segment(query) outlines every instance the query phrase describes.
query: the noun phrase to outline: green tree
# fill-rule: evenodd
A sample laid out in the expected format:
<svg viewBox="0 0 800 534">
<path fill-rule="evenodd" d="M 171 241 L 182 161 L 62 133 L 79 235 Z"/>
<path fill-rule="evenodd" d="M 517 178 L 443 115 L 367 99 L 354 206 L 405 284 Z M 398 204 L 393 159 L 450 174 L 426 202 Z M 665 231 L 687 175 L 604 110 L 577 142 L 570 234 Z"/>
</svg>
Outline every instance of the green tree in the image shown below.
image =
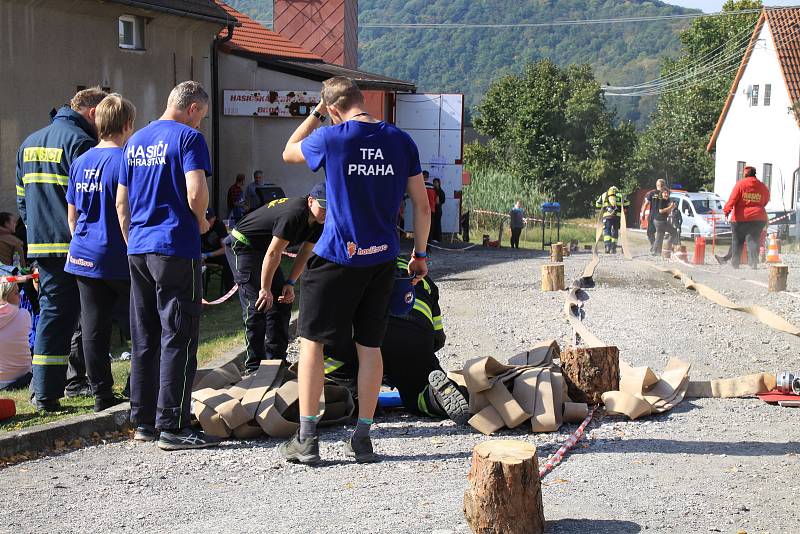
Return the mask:
<svg viewBox="0 0 800 534">
<path fill-rule="evenodd" d="M 661 95 L 649 126 L 641 135 L 632 165 L 635 170 L 636 181 L 643 186 L 652 185 L 657 178 L 665 178 L 670 183 L 678 183 L 692 190 L 713 188 L 714 176 L 714 162 L 706 148 L 726 99 L 738 66 L 744 53 L 749 33 L 758 17 L 757 13 L 696 19 L 680 36 L 684 53 L 677 59 L 664 61 L 661 77 L 684 81 L 667 87 Z M 727 0 L 722 11 L 731 11 L 759 8 L 763 5 L 757 0 Z M 694 74 L 704 64 L 707 72 Z M 708 65 L 716 66 L 710 72 Z"/>
<path fill-rule="evenodd" d="M 538 192 L 547 199 L 560 201 L 568 214 L 585 214 L 597 196 L 610 185 L 619 184 L 624 177 L 635 139 L 635 133 L 631 124 L 614 127 L 614 113 L 608 110 L 601 90 L 588 65 L 577 65 L 561 68 L 548 60 L 541 60 L 525 66 L 521 75 L 508 75 L 493 82 L 477 109 L 474 125 L 477 131 L 490 139 L 486 144 L 473 143 L 467 146 L 465 157 L 469 168 L 475 171 L 496 171 L 514 177 L 508 184 L 524 184 L 525 190 Z"/>
</svg>

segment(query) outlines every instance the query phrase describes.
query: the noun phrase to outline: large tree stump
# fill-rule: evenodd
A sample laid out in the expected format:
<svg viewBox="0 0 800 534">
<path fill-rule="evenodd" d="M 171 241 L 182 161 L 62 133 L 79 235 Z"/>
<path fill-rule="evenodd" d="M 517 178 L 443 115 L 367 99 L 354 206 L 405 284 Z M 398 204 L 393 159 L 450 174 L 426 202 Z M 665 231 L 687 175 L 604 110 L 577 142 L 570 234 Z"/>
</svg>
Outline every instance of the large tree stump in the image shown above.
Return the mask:
<svg viewBox="0 0 800 534">
<path fill-rule="evenodd" d="M 591 404 L 601 404 L 601 395 L 606 392 L 619 390 L 620 379 L 618 347 L 613 346 L 606 347 L 569 347 L 561 353 L 560 358 L 564 377 L 567 384 L 570 398 L 575 402 L 585 402 Z"/>
<path fill-rule="evenodd" d="M 769 271 L 768 292 L 778 292 L 785 291 L 787 287 L 788 269 L 788 265 L 782 264 L 769 264 Z"/>
<path fill-rule="evenodd" d="M 555 243 L 551 244 L 551 250 L 550 259 L 552 263 L 560 263 L 563 261 L 564 253 L 564 247 L 563 243 L 559 242 L 560 243 Z"/>
<path fill-rule="evenodd" d="M 468 476 L 469 486 L 464 495 L 464 513 L 468 524 L 474 533 L 485 534 L 495 533 L 512 534 L 524 534 L 543 533 L 545 522 L 544 517 L 536 447 L 528 443 L 514 440 L 492 440 L 479 443 L 473 450 L 471 469 Z"/>
<path fill-rule="evenodd" d="M 542 291 L 558 291 L 563 290 L 565 286 L 564 277 L 564 264 L 562 263 L 543 264 L 541 268 L 542 284 Z"/>
</svg>

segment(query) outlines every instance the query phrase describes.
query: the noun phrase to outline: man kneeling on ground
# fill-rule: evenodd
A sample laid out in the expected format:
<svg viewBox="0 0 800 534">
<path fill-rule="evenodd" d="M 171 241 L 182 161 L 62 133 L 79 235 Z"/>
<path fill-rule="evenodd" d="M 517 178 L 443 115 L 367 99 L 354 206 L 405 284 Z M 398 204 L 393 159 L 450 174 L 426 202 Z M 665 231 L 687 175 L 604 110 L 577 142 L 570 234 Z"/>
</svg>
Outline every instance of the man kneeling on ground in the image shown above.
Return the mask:
<svg viewBox="0 0 800 534">
<path fill-rule="evenodd" d="M 449 418 L 459 424 L 465 424 L 470 416 L 466 398 L 456 385 L 447 378 L 435 353 L 443 347 L 446 339 L 439 304 L 439 290 L 429 275 L 412 289 L 406 276 L 397 278 L 391 300 L 390 315 L 386 334 L 381 347 L 384 369 L 384 383 L 398 389 L 405 408 L 415 414 L 436 418 Z M 325 376 L 348 388 L 357 399 L 356 379 L 358 372 L 358 362 L 355 344 L 351 340 L 337 346 L 325 346 Z M 397 258 L 398 274 L 407 273 L 408 261 L 402 258 Z"/>
</svg>

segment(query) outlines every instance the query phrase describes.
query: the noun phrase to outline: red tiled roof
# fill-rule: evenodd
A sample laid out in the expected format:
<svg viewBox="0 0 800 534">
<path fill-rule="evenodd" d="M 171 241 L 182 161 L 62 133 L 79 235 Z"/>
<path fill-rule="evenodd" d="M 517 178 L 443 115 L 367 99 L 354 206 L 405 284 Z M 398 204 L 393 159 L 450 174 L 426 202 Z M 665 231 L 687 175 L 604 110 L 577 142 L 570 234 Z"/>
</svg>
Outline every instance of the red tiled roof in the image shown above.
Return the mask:
<svg viewBox="0 0 800 534">
<path fill-rule="evenodd" d="M 748 45 L 711 138 L 707 146 L 707 151 L 713 150 L 719 134 L 735 95 L 739 83 L 750 58 L 753 49 L 764 24 L 768 23 L 788 93 L 792 102 L 800 101 L 800 8 L 770 8 L 762 11 Z M 799 126 L 800 124 L 800 115 L 794 113 Z"/>
<path fill-rule="evenodd" d="M 309 51 L 277 33 L 270 30 L 261 25 L 251 18 L 228 5 L 220 0 L 215 0 L 216 4 L 226 11 L 229 15 L 234 17 L 241 23 L 241 27 L 235 29 L 232 39 L 222 45 L 223 50 L 230 52 L 242 52 L 273 57 L 318 61 L 322 61 L 322 57 Z M 218 35 L 222 37 L 227 34 L 227 30 L 222 30 Z"/>
</svg>

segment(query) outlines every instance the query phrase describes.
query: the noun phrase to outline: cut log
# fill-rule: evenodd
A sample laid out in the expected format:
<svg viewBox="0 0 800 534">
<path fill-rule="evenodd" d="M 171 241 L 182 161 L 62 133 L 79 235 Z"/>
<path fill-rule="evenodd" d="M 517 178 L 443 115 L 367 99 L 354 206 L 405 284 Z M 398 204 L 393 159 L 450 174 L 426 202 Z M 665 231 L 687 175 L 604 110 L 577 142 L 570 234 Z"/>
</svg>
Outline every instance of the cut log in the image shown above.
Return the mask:
<svg viewBox="0 0 800 534">
<path fill-rule="evenodd" d="M 464 514 L 467 522 L 474 533 L 535 534 L 543 533 L 545 524 L 536 447 L 528 443 L 514 440 L 492 440 L 479 443 L 473 451 L 471 468 L 468 477 L 469 486 L 464 495 Z"/>
<path fill-rule="evenodd" d="M 560 358 L 564 377 L 568 387 L 569 396 L 573 402 L 585 402 L 591 404 L 598 404 L 602 402 L 601 397 L 604 392 L 619 390 L 620 377 L 618 348 L 613 346 L 605 347 L 569 347 L 561 353 Z"/>
<path fill-rule="evenodd" d="M 559 263 L 563 261 L 564 253 L 564 247 L 563 243 L 559 242 L 560 243 L 555 243 L 551 244 L 551 250 L 550 259 L 552 263 Z"/>
<path fill-rule="evenodd" d="M 778 292 L 785 291 L 787 287 L 788 269 L 788 265 L 782 264 L 769 264 L 769 271 L 768 292 Z"/>
<path fill-rule="evenodd" d="M 541 268 L 542 282 L 542 291 L 558 291 L 563 290 L 565 286 L 564 277 L 564 264 L 562 263 L 543 264 Z"/>
</svg>

